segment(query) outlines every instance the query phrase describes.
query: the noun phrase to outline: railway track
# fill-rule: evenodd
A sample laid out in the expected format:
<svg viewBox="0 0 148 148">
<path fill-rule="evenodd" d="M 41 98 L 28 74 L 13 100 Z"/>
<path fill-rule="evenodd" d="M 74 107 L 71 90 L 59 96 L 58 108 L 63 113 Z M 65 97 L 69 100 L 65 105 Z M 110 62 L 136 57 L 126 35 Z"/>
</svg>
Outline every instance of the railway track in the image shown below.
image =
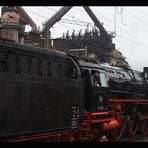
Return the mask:
<svg viewBox="0 0 148 148">
<path fill-rule="evenodd" d="M 124 137 L 117 142 L 148 142 L 148 134 L 146 135 L 137 135 L 133 137 L 125 137 L 124 139 Z M 113 142 L 112 140 L 111 142 Z"/>
</svg>

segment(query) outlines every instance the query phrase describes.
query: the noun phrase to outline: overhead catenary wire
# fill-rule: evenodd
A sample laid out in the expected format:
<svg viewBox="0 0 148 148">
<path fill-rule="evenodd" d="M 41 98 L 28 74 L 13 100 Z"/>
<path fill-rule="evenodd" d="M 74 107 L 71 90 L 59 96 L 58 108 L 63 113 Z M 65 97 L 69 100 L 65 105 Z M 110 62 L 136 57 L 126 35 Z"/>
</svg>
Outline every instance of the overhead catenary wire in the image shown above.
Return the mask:
<svg viewBox="0 0 148 148">
<path fill-rule="evenodd" d="M 146 47 L 148 47 L 148 45 L 146 45 L 142 43 L 136 41 L 125 37 L 120 35 L 116 34 L 118 37 L 122 38 L 131 42 L 133 42 L 139 45 Z M 48 19 L 48 18 L 37 13 L 33 12 L 29 10 L 25 10 L 36 15 L 40 16 L 40 17 Z M 67 28 L 71 29 L 72 30 L 76 30 L 66 25 L 62 24 L 59 24 L 65 26 Z M 62 22 L 60 23 L 65 23 L 63 22 Z M 67 18 L 66 20 L 68 20 Z"/>
<path fill-rule="evenodd" d="M 148 25 L 148 22 L 146 22 L 141 19 L 135 15 L 134 15 L 130 12 L 126 10 L 124 10 L 127 14 L 132 16 L 133 17 L 134 17 L 141 22 L 146 25 Z"/>
<path fill-rule="evenodd" d="M 82 21 L 82 20 L 75 17 L 71 16 L 67 14 L 64 15 L 73 19 L 76 19 L 74 20 L 69 20 L 71 21 L 77 22 L 75 21 L 82 23 L 88 24 L 88 23 L 92 26 L 94 26 L 94 23 L 91 23 L 86 21 Z M 59 12 L 51 8 L 45 7 L 43 7 L 49 9 L 53 11 L 57 12 Z M 63 20 L 67 20 L 69 19 L 60 19 Z M 88 25 L 83 25 L 86 26 Z"/>
<path fill-rule="evenodd" d="M 48 7 L 43 7 L 46 8 L 55 12 L 57 12 L 59 11 Z M 67 16 L 72 18 L 74 17 L 67 14 L 64 14 Z M 76 19 L 80 21 L 81 21 L 81 19 L 75 18 Z"/>
<path fill-rule="evenodd" d="M 38 16 L 43 18 L 48 19 L 48 18 L 39 14 L 26 9 L 25 10 Z M 60 21 L 62 22 L 59 22 L 61 26 L 62 24 L 63 26 L 72 30 L 76 30 L 72 28 L 66 25 L 60 23 L 66 23 L 64 21 Z M 78 30 L 75 31 L 79 32 L 78 31 Z"/>
<path fill-rule="evenodd" d="M 64 19 L 59 20 L 63 23 L 70 24 L 74 24 L 74 23 L 71 22 L 75 22 L 75 24 L 76 25 L 83 26 L 87 26 L 88 23 L 89 23 L 90 22 L 79 21 L 79 22 L 78 24 L 76 20 Z M 29 10 L 25 10 L 36 15 L 43 18 L 48 19 L 48 18 L 44 16 L 37 13 L 33 12 Z M 94 26 L 94 25 L 95 24 L 91 25 Z M 87 23 L 87 24 L 84 24 L 85 23 Z M 82 23 L 83 23 L 82 25 L 81 23 Z M 67 22 L 66 23 L 66 21 L 67 21 Z M 73 30 L 73 29 L 72 28 L 72 30 Z"/>
<path fill-rule="evenodd" d="M 105 16 L 101 13 L 96 10 L 97 9 L 91 8 L 95 13 L 96 11 L 96 17 L 99 13 L 101 15 L 98 15 L 102 18 L 108 20 L 106 21 L 110 21 L 114 23 L 114 30 L 117 30 L 115 28 L 115 24 L 119 24 L 126 25 L 124 26 L 130 28 L 134 30 L 136 29 L 136 31 L 141 31 L 145 33 L 148 33 L 148 30 L 147 30 L 140 28 L 136 27 L 132 25 L 127 24 L 123 22 L 123 15 L 121 19 L 122 21 L 122 23 L 118 21 L 117 22 L 117 18 L 115 21 L 115 16 L 116 18 L 115 14 L 114 17 L 114 19 L 109 18 Z M 82 12 L 83 11 L 77 8 L 76 9 Z M 121 13 L 121 11 L 120 12 L 118 9 L 118 13 Z M 114 15 L 116 10 L 117 11 L 116 9 L 115 11 L 114 9 Z M 123 7 L 122 9 L 122 13 L 123 13 Z M 116 6 L 115 9 L 117 8 Z"/>
<path fill-rule="evenodd" d="M 147 30 L 133 26 L 134 25 L 125 24 L 125 28 L 126 27 L 133 29 L 133 30 L 138 29 L 135 31 L 141 31 L 145 33 L 148 33 L 148 30 Z M 114 22 L 114 20 L 109 18 L 105 16 L 101 13 L 97 11 L 94 9 L 92 9 L 96 12 L 98 12 L 96 13 L 101 15 L 99 16 L 109 21 Z M 124 25 L 122 23 L 116 20 L 116 24 L 121 24 Z"/>
<path fill-rule="evenodd" d="M 121 35 L 116 34 L 116 36 L 117 36 L 126 40 L 130 42 L 132 42 L 138 45 L 148 48 L 148 45 L 144 44 L 139 42 L 126 37 Z"/>
<path fill-rule="evenodd" d="M 127 28 L 128 27 L 132 29 L 139 29 L 136 31 L 141 31 L 145 33 L 148 33 L 148 30 L 144 30 L 144 29 L 133 26 L 134 25 L 125 24 Z M 113 22 L 115 21 L 111 19 L 107 17 L 106 17 L 102 14 L 99 12 L 95 10 L 94 11 L 98 12 L 96 13 L 102 15 L 99 17 L 101 17 L 109 21 Z M 27 11 L 39 16 L 43 18 L 48 19 L 47 17 L 41 15 L 36 13 L 29 10 L 27 10 Z M 76 18 L 74 19 L 80 20 L 80 22 L 88 23 L 92 25 L 91 26 L 95 25 L 88 22 L 83 21 L 79 19 Z M 117 24 L 123 24 L 120 22 L 116 21 Z M 57 11 L 51 8 L 49 8 L 53 10 L 51 11 L 56 11 L 57 13 Z M 67 15 L 70 17 L 73 17 L 71 16 Z M 73 30 L 72 27 L 71 30 Z M 77 9 L 79 10 L 78 7 Z M 69 19 L 64 19 L 67 20 Z M 76 22 L 75 20 L 73 21 Z M 65 23 L 67 22 L 62 22 Z M 76 24 L 79 25 L 81 24 Z M 86 26 L 88 25 L 83 25 Z M 46 6 L 45 8 L 47 8 Z"/>
<path fill-rule="evenodd" d="M 146 13 L 138 9 L 132 7 L 133 9 L 142 14 L 146 16 L 148 16 L 148 13 Z"/>
</svg>

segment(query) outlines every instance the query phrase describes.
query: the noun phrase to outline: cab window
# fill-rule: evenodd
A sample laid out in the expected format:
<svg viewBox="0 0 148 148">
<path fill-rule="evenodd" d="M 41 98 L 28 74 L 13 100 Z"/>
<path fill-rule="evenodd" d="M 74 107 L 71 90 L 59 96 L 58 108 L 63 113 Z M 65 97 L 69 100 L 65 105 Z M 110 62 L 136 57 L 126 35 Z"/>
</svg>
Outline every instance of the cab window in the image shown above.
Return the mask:
<svg viewBox="0 0 148 148">
<path fill-rule="evenodd" d="M 104 87 L 108 87 L 108 82 L 107 75 L 105 73 L 101 72 L 98 70 L 91 70 L 92 80 L 92 86 Z"/>
<path fill-rule="evenodd" d="M 107 77 L 105 73 L 100 72 L 100 78 L 102 86 L 103 87 L 108 87 L 108 82 L 106 81 L 108 81 Z"/>
</svg>

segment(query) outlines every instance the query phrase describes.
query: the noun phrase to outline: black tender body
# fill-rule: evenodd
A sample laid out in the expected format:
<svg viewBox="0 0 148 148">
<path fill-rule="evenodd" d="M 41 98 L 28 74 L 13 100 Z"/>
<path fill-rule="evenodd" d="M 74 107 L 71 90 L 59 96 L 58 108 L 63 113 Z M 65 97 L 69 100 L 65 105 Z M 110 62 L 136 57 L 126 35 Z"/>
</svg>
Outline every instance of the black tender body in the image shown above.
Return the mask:
<svg viewBox="0 0 148 148">
<path fill-rule="evenodd" d="M 47 49 L 41 49 L 41 48 L 22 45 L 11 42 L 0 40 L 0 106 L 0 136 L 17 135 L 28 133 L 48 131 L 56 131 L 68 129 L 73 129 L 79 127 L 79 124 L 82 113 L 83 89 L 80 70 L 73 60 L 66 54 L 62 52 L 55 51 L 51 51 Z"/>
</svg>

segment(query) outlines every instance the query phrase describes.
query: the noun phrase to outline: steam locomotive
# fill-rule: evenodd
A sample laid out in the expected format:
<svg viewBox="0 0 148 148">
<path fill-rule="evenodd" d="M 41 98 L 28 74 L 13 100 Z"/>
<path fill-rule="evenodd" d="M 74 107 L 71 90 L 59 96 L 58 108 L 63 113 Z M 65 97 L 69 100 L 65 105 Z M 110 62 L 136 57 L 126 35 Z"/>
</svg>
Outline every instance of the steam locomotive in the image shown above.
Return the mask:
<svg viewBox="0 0 148 148">
<path fill-rule="evenodd" d="M 134 71 L 128 68 L 123 68 L 100 64 L 98 64 L 91 60 L 77 57 L 70 54 L 58 51 L 27 45 L 18 44 L 14 42 L 2 39 L 0 41 L 0 123 L 0 141 L 8 142 L 31 141 L 47 141 L 51 142 L 66 141 L 104 141 L 111 138 L 115 140 L 120 139 L 126 127 L 129 136 L 134 136 L 139 129 L 145 135 L 148 131 L 147 123 L 148 113 L 148 77 L 147 79 L 148 71 L 146 67 L 143 72 Z M 100 75 L 101 86 L 95 86 L 92 78 L 95 71 L 99 71 Z"/>
</svg>

